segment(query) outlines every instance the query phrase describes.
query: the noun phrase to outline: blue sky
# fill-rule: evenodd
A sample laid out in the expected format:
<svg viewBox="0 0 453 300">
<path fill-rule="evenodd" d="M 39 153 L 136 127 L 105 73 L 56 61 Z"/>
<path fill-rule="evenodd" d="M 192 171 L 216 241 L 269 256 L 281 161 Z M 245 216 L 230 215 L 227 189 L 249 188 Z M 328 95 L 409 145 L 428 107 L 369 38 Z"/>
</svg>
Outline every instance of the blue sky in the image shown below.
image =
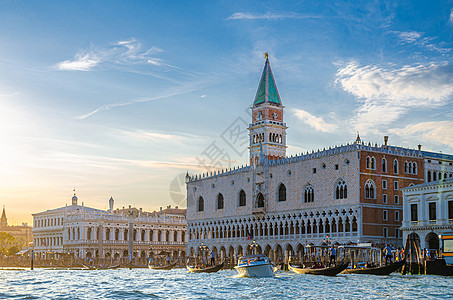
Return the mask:
<svg viewBox="0 0 453 300">
<path fill-rule="evenodd" d="M 250 120 L 247 109 L 253 101 L 264 64 L 264 52 L 269 52 L 271 65 L 285 109 L 285 120 L 288 126 L 288 155 L 354 141 L 357 130 L 365 141 L 382 144 L 382 135 L 389 135 L 390 144 L 414 148 L 420 143 L 423 149 L 453 153 L 453 64 L 453 1 L 304 1 L 295 2 L 257 1 L 0 1 L 0 204 L 6 205 L 10 223 L 31 222 L 31 213 L 69 204 L 73 187 L 85 205 L 106 209 L 111 195 L 119 206 L 135 205 L 151 211 L 161 206 L 182 204 L 183 186 L 180 176 L 187 170 L 192 173 L 206 172 L 210 168 L 202 163 L 213 149 L 219 150 L 214 165 L 220 167 L 243 165 L 248 162 L 246 147 L 224 139 L 229 128 L 244 127 Z"/>
</svg>

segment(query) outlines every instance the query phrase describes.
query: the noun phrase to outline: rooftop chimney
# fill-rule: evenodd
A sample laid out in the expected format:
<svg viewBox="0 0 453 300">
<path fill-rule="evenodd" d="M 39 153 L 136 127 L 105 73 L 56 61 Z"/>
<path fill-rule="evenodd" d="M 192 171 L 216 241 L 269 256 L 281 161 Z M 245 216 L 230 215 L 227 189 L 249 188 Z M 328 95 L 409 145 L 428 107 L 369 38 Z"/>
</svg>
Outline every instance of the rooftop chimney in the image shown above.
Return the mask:
<svg viewBox="0 0 453 300">
<path fill-rule="evenodd" d="M 384 136 L 384 145 L 387 146 L 388 142 L 388 136 Z"/>
<path fill-rule="evenodd" d="M 418 151 L 421 151 L 422 145 L 420 144 L 418 144 Z"/>
<path fill-rule="evenodd" d="M 162 211 L 162 207 L 160 207 L 160 211 Z"/>
<path fill-rule="evenodd" d="M 109 200 L 109 209 L 111 213 L 112 213 L 114 209 L 113 210 L 114 204 L 114 200 L 112 196 Z"/>
</svg>

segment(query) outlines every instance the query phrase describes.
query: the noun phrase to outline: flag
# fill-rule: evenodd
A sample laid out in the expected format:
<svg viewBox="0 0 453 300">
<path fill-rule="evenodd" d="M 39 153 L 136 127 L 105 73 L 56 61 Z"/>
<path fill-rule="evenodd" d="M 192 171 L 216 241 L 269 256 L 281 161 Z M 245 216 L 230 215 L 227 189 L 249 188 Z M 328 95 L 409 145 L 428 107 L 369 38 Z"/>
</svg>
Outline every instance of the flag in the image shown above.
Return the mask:
<svg viewBox="0 0 453 300">
<path fill-rule="evenodd" d="M 252 230 L 248 230 L 247 237 L 248 240 L 253 240 L 253 231 Z"/>
</svg>

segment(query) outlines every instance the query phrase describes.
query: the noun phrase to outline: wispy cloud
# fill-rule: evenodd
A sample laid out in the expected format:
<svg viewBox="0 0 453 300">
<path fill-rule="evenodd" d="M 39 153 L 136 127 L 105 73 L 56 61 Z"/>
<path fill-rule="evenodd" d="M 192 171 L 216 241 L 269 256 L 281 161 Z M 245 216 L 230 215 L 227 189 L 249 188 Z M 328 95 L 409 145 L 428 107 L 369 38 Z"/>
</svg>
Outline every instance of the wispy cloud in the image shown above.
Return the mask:
<svg viewBox="0 0 453 300">
<path fill-rule="evenodd" d="M 357 114 L 353 121 L 358 129 L 363 130 L 374 128 L 379 125 L 388 124 L 396 120 L 410 109 L 419 108 L 431 108 L 445 105 L 453 95 L 453 65 L 446 63 L 433 63 L 425 65 L 420 64 L 411 66 L 385 68 L 377 65 L 360 66 L 357 62 L 351 62 L 338 69 L 335 83 L 345 91 L 357 97 L 359 101 L 359 106 L 356 112 Z"/>
<path fill-rule="evenodd" d="M 88 118 L 99 112 L 111 110 L 111 109 L 135 104 L 148 102 L 153 101 L 166 99 L 175 96 L 184 94 L 195 91 L 201 88 L 198 84 L 194 84 L 189 82 L 184 85 L 175 88 L 159 95 L 152 97 L 144 97 L 122 102 L 111 103 L 102 105 L 90 112 L 76 117 L 74 118 L 81 120 Z"/>
<path fill-rule="evenodd" d="M 200 137 L 198 136 L 189 134 L 181 133 L 168 133 L 152 132 L 140 130 L 134 131 L 124 131 L 124 130 L 119 132 L 119 134 L 130 137 L 143 140 L 158 141 L 173 141 L 180 142 L 190 138 L 192 140 L 196 139 L 197 141 Z"/>
<path fill-rule="evenodd" d="M 450 22 L 452 22 L 453 24 L 453 7 L 450 12 L 450 17 L 449 18 Z"/>
<path fill-rule="evenodd" d="M 143 51 L 142 44 L 133 38 L 132 39 L 115 42 L 110 47 L 99 49 L 85 49 L 75 54 L 75 57 L 56 64 L 55 68 L 59 70 L 70 71 L 90 71 L 97 67 L 108 63 L 113 64 L 125 65 L 134 64 L 148 64 L 152 65 L 178 69 L 177 67 L 164 63 L 162 59 L 155 56 L 159 53 L 164 51 L 157 47 L 152 47 Z"/>
<path fill-rule="evenodd" d="M 408 125 L 404 128 L 392 129 L 391 128 L 390 133 L 398 135 L 403 137 L 404 139 L 412 141 L 414 140 L 423 141 L 423 140 L 446 145 L 453 147 L 453 121 L 438 121 L 436 122 L 423 122 L 415 124 Z"/>
<path fill-rule="evenodd" d="M 82 71 L 89 71 L 99 64 L 100 60 L 100 59 L 96 57 L 94 53 L 78 53 L 73 60 L 66 60 L 57 64 L 57 69 L 61 70 Z"/>
<path fill-rule="evenodd" d="M 430 37 L 424 36 L 424 32 L 410 31 L 401 32 L 399 31 L 392 31 L 392 33 L 396 34 L 400 40 L 402 44 L 412 44 L 417 46 L 423 48 L 440 53 L 447 53 L 452 50 L 449 48 L 445 48 L 443 43 L 436 43 L 436 37 Z"/>
<path fill-rule="evenodd" d="M 336 130 L 337 129 L 337 125 L 327 123 L 323 118 L 314 116 L 306 111 L 301 109 L 293 109 L 295 116 L 311 127 L 318 131 L 325 132 L 332 132 Z"/>
<path fill-rule="evenodd" d="M 227 18 L 227 20 L 257 20 L 261 19 L 266 20 L 271 20 L 294 19 L 317 19 L 322 18 L 319 16 L 308 15 L 304 15 L 297 13 L 292 12 L 282 13 L 273 13 L 269 12 L 264 14 L 258 14 L 242 12 L 236 12 Z"/>
</svg>

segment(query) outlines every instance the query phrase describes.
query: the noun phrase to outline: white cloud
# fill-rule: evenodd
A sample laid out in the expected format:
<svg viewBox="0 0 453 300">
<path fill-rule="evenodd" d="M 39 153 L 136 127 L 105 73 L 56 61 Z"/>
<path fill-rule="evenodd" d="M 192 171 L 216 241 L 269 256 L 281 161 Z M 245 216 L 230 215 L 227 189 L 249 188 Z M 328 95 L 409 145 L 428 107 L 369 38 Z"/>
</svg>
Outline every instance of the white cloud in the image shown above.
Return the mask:
<svg viewBox="0 0 453 300">
<path fill-rule="evenodd" d="M 330 124 L 325 121 L 320 117 L 318 117 L 314 116 L 307 112 L 301 109 L 293 109 L 295 116 L 311 127 L 318 131 L 325 132 L 332 132 L 336 130 L 338 126 L 334 124 Z"/>
<path fill-rule="evenodd" d="M 76 54 L 74 59 L 66 60 L 57 64 L 55 69 L 69 71 L 90 71 L 101 64 L 110 63 L 123 65 L 136 64 L 151 64 L 157 66 L 162 66 L 174 68 L 174 67 L 163 63 L 161 59 L 154 57 L 154 55 L 163 51 L 160 48 L 152 47 L 144 51 L 143 52 L 141 43 L 132 38 L 130 40 L 126 40 L 113 43 L 111 47 L 102 49 L 94 49 L 84 50 Z"/>
<path fill-rule="evenodd" d="M 187 137 L 182 134 L 166 133 L 151 132 L 143 131 L 121 131 L 120 133 L 126 136 L 129 136 L 135 138 L 148 140 L 153 141 L 161 141 L 165 140 L 170 141 L 180 141 L 185 138 Z"/>
<path fill-rule="evenodd" d="M 403 138 L 408 140 L 429 141 L 429 143 L 435 143 L 444 144 L 453 147 L 453 121 L 438 121 L 436 122 L 423 122 L 416 124 L 407 125 L 406 127 L 398 129 L 391 129 L 390 132 L 391 133 L 402 136 Z"/>
<path fill-rule="evenodd" d="M 450 17 L 449 18 L 450 22 L 453 22 L 453 7 L 450 12 Z"/>
<path fill-rule="evenodd" d="M 84 71 L 89 71 L 93 68 L 98 65 L 100 61 L 96 56 L 94 53 L 78 53 L 73 60 L 66 60 L 57 64 L 57 69 L 61 70 Z"/>
<path fill-rule="evenodd" d="M 262 19 L 266 20 L 291 19 L 305 19 L 322 18 L 318 16 L 304 15 L 299 14 L 290 12 L 291 13 L 275 13 L 255 14 L 251 13 L 237 12 L 228 17 L 227 20 L 253 20 Z"/>
<path fill-rule="evenodd" d="M 435 43 L 436 37 L 428 37 L 424 36 L 423 37 L 424 33 L 415 31 L 409 31 L 403 32 L 397 31 L 393 31 L 399 38 L 403 44 L 412 44 L 418 46 L 418 47 L 427 49 L 431 51 L 435 51 L 439 53 L 446 53 L 451 51 L 451 49 L 443 47 L 444 43 Z"/>
<path fill-rule="evenodd" d="M 353 121 L 358 129 L 363 130 L 370 129 L 382 124 L 388 124 L 396 120 L 410 109 L 419 108 L 431 108 L 445 105 L 453 95 L 453 66 L 446 63 L 434 63 L 423 65 L 406 66 L 395 68 L 385 68 L 381 66 L 360 66 L 354 61 L 338 69 L 336 76 L 336 84 L 359 99 L 359 106 L 356 112 L 357 114 Z"/>
</svg>

